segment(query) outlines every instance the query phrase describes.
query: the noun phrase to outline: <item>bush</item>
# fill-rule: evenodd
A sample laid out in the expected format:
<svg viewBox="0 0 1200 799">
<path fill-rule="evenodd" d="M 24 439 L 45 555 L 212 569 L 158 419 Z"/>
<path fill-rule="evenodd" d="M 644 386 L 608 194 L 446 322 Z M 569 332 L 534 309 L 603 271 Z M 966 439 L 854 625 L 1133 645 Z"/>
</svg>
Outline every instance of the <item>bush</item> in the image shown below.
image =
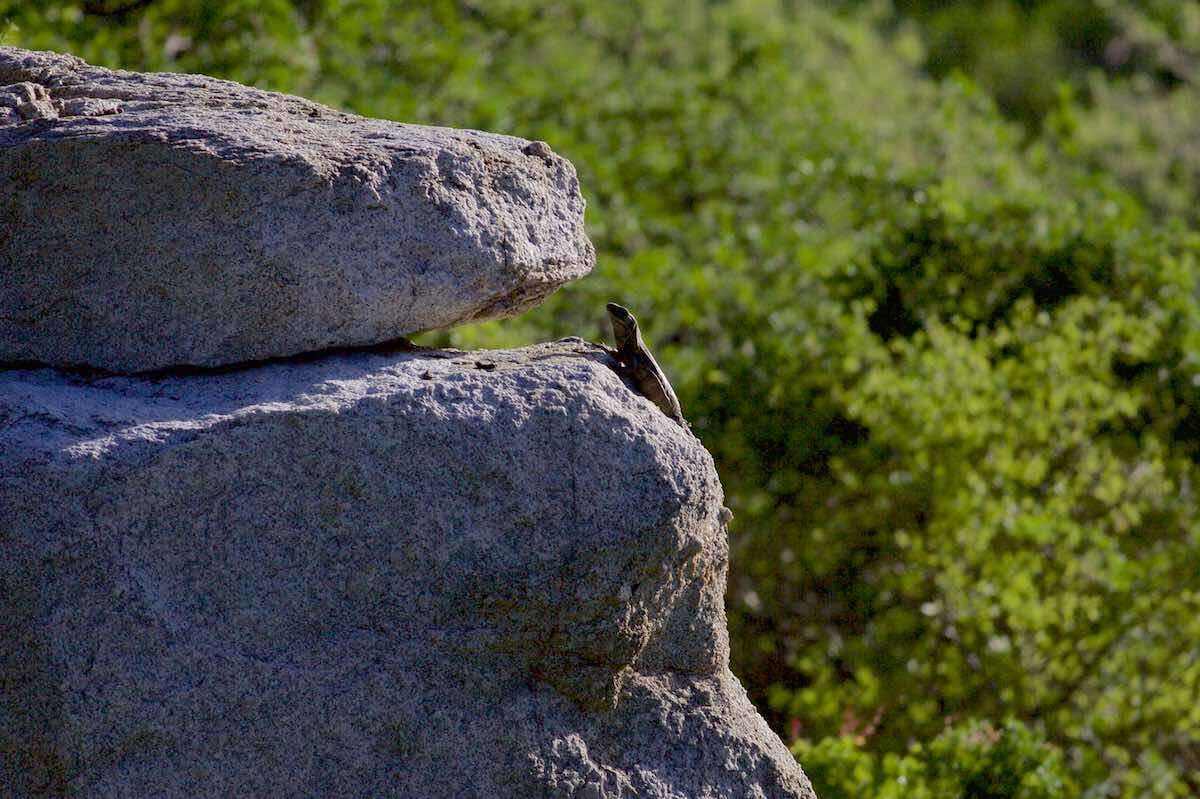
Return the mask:
<svg viewBox="0 0 1200 799">
<path fill-rule="evenodd" d="M 1078 787 L 1072 783 L 1060 752 L 1034 731 L 1013 720 L 998 729 L 985 722 L 969 722 L 946 729 L 926 746 L 914 743 L 905 754 L 874 755 L 852 737 L 829 737 L 817 743 L 798 741 L 792 749 L 807 771 L 821 799 L 858 799 L 865 796 L 880 799 L 943 799 L 950 796 L 965 799 L 1050 799 L 1078 795 Z"/>
<path fill-rule="evenodd" d="M 842 0 L 833 5 L 854 10 L 871 9 L 876 26 L 886 31 L 906 30 L 922 42 L 923 67 L 936 78 L 963 71 L 982 85 L 1006 114 L 1036 130 L 1057 104 L 1056 91 L 1064 85 L 1086 90 L 1097 85 L 1090 77 L 1096 71 L 1117 79 L 1134 77 L 1162 88 L 1196 83 L 1200 76 L 1200 5 L 1169 0 L 983 0 L 966 4 L 938 0 L 894 0 L 889 4 L 871 0 Z"/>
</svg>

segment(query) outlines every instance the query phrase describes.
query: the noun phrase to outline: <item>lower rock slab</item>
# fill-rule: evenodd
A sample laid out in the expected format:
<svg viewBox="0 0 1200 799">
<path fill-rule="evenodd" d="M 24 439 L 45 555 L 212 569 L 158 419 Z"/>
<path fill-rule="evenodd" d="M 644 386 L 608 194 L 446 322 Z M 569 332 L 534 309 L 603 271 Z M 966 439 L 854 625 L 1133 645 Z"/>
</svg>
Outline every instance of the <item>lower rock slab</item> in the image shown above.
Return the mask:
<svg viewBox="0 0 1200 799">
<path fill-rule="evenodd" d="M 182 376 L 88 378 L 47 369 L 0 370 L 0 719 L 0 793 L 7 796 L 778 797 L 812 797 L 806 777 L 730 675 L 723 598 L 727 553 L 720 488 L 711 459 L 697 439 L 623 384 L 600 347 L 569 340 L 522 350 L 481 353 L 418 351 L 357 353 Z"/>
</svg>

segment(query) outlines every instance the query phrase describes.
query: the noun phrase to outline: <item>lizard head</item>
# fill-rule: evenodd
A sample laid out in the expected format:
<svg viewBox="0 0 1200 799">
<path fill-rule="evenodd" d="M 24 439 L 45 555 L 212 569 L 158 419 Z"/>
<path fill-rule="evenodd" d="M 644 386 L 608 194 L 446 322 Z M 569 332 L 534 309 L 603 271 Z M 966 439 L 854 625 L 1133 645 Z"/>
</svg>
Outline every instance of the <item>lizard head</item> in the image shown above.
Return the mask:
<svg viewBox="0 0 1200 799">
<path fill-rule="evenodd" d="M 638 337 L 638 323 L 634 316 L 623 306 L 610 302 L 606 306 L 611 322 L 616 343 L 618 349 L 623 348 L 627 342 L 636 342 Z"/>
</svg>

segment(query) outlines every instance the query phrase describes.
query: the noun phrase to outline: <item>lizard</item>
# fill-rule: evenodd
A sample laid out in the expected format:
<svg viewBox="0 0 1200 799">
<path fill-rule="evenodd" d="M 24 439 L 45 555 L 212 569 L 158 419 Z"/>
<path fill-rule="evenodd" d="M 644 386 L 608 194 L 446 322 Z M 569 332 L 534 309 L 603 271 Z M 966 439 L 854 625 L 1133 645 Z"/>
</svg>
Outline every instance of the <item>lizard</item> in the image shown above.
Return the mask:
<svg viewBox="0 0 1200 799">
<path fill-rule="evenodd" d="M 683 416 L 679 402 L 669 382 L 656 361 L 645 345 L 636 318 L 623 306 L 610 302 L 606 306 L 612 325 L 616 347 L 611 353 L 618 362 L 618 372 L 632 381 L 640 393 L 660 408 L 664 414 L 685 428 L 689 427 Z"/>
</svg>

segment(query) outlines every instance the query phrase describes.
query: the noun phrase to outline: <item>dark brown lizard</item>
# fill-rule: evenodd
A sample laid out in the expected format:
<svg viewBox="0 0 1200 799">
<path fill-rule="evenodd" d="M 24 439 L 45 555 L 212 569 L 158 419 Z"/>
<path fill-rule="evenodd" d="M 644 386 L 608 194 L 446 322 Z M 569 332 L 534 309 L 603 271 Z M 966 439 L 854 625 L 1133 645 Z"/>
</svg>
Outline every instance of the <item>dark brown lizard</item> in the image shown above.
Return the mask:
<svg viewBox="0 0 1200 799">
<path fill-rule="evenodd" d="M 620 365 L 619 371 L 633 383 L 641 394 L 654 403 L 669 417 L 686 428 L 687 424 L 683 417 L 679 402 L 669 382 L 643 341 L 636 318 L 626 308 L 614 303 L 608 303 L 606 307 L 611 321 L 617 350 L 612 353 Z"/>
</svg>

